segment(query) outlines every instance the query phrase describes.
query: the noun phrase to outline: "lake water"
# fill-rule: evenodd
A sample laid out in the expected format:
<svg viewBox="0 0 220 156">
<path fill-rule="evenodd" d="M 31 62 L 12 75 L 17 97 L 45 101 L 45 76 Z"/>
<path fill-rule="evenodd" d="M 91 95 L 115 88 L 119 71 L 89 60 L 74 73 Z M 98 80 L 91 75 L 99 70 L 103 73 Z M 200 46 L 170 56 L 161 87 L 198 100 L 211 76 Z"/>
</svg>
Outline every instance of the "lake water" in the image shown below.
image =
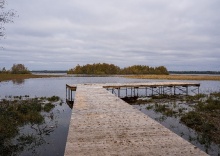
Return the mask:
<svg viewBox="0 0 220 156">
<path fill-rule="evenodd" d="M 61 97 L 63 101 L 65 101 L 66 95 L 66 84 L 72 85 L 70 84 L 89 83 L 123 83 L 150 82 L 177 81 L 175 80 L 157 80 L 131 79 L 119 77 L 82 77 L 66 76 L 66 77 L 34 79 L 30 79 L 15 81 L 0 82 L 0 99 L 4 99 L 5 97 L 14 96 L 23 96 L 28 95 L 31 97 L 39 97 L 44 96 L 49 97 L 55 95 Z M 56 111 L 60 112 L 57 119 L 57 127 L 52 134 L 46 138 L 46 143 L 36 149 L 36 155 L 63 155 L 65 150 L 65 146 L 68 132 L 69 122 L 70 122 L 71 110 L 67 104 L 62 104 L 64 105 L 58 107 Z M 201 83 L 200 92 L 205 93 L 209 93 L 215 91 L 220 91 L 220 81 L 183 81 L 186 82 L 194 82 Z M 20 155 L 28 155 L 24 151 L 24 153 Z"/>
</svg>

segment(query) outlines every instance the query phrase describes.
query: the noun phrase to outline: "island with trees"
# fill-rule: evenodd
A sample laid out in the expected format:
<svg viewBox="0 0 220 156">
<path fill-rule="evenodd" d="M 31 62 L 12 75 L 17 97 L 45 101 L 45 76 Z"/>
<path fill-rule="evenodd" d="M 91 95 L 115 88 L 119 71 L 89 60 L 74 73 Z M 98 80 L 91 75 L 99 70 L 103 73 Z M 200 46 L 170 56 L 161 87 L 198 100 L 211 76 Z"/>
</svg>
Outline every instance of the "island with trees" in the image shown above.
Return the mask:
<svg viewBox="0 0 220 156">
<path fill-rule="evenodd" d="M 75 67 L 71 69 L 69 69 L 67 73 L 70 74 L 79 74 L 98 75 L 140 75 L 144 74 L 144 75 L 148 74 L 153 75 L 151 74 L 162 75 L 169 75 L 169 73 L 166 68 L 167 67 L 162 66 L 156 67 L 151 67 L 144 65 L 135 65 L 123 68 L 121 68 L 113 64 L 101 63 L 93 63 L 95 64 L 91 64 L 81 65 L 83 66 L 78 65 Z"/>
<path fill-rule="evenodd" d="M 32 74 L 30 70 L 26 67 L 25 66 L 24 64 L 13 64 L 13 65 L 10 70 L 7 70 L 5 67 L 1 68 L 0 66 L 0 82 L 3 81 L 13 80 L 17 80 L 33 78 L 46 78 L 55 77 L 59 77 L 62 75 L 38 75 Z"/>
<path fill-rule="evenodd" d="M 13 64 L 13 67 L 12 65 L 11 70 L 6 70 L 6 69 L 4 66 L 1 70 L 0 68 L 0 73 L 11 74 L 31 74 L 31 73 L 28 69 L 24 64 Z"/>
</svg>

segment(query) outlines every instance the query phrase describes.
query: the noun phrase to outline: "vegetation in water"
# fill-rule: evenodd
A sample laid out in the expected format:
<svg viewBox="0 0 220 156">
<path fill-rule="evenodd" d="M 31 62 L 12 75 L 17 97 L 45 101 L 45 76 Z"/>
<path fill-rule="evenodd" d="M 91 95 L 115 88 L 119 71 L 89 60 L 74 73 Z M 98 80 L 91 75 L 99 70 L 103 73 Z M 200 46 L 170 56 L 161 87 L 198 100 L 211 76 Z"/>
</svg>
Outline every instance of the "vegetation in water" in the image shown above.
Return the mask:
<svg viewBox="0 0 220 156">
<path fill-rule="evenodd" d="M 36 146 L 43 144 L 45 142 L 43 138 L 44 135 L 49 135 L 53 131 L 55 126 L 51 127 L 44 124 L 46 122 L 45 119 L 49 117 L 52 122 L 53 118 L 53 113 L 50 113 L 55 106 L 54 102 L 52 103 L 44 98 L 30 98 L 27 96 L 24 97 L 20 96 L 16 96 L 9 99 L 2 99 L 0 102 L 0 155 L 16 155 L 20 152 L 27 148 L 32 150 Z M 21 127 L 28 126 L 33 131 L 29 134 L 24 134 L 20 132 Z M 47 99 L 53 99 L 54 101 L 58 101 L 59 97 L 54 96 Z M 33 130 L 36 134 L 34 136 Z M 49 120 L 47 119 L 47 123 Z"/>
<path fill-rule="evenodd" d="M 216 144 L 220 145 L 220 92 L 215 92 L 213 93 L 208 94 L 210 95 L 202 94 L 198 94 L 194 96 L 177 96 L 179 95 L 172 96 L 168 95 L 154 96 L 147 101 L 151 101 L 150 103 L 146 102 L 147 104 L 146 109 L 149 110 L 151 109 L 162 114 L 163 116 L 170 117 L 178 117 L 180 120 L 180 122 L 193 129 L 198 133 L 198 137 L 194 139 L 198 140 L 201 144 L 203 144 L 208 147 L 211 143 L 212 142 L 216 143 Z M 138 100 L 136 103 L 137 104 L 145 103 L 145 100 Z M 185 107 L 183 107 L 182 103 L 185 103 L 189 106 Z M 134 100 L 132 104 L 135 104 Z"/>
<path fill-rule="evenodd" d="M 48 97 L 47 100 L 51 102 L 56 102 L 60 100 L 60 97 L 56 96 L 51 96 L 53 97 Z"/>
<path fill-rule="evenodd" d="M 55 107 L 52 103 L 47 103 L 46 105 L 45 103 L 44 110 L 44 111 L 49 112 Z"/>
<path fill-rule="evenodd" d="M 68 74 L 85 74 L 104 75 L 111 75 L 120 74 L 124 75 L 133 74 L 162 74 L 167 75 L 169 74 L 167 70 L 164 66 L 155 67 L 151 67 L 143 65 L 135 65 L 127 67 L 121 69 L 121 68 L 113 64 L 102 63 L 98 63 L 96 64 L 89 64 L 81 66 L 79 65 L 73 68 L 68 71 Z"/>
<path fill-rule="evenodd" d="M 216 142 L 214 143 L 220 144 L 220 100 L 219 95 L 220 93 L 215 92 L 215 93 L 210 94 L 210 95 L 207 99 L 199 100 L 197 104 L 193 107 L 195 107 L 195 110 L 185 114 L 181 117 L 181 121 L 189 127 L 195 130 L 201 134 L 203 141 L 205 140 L 210 142 L 211 141 Z"/>
</svg>

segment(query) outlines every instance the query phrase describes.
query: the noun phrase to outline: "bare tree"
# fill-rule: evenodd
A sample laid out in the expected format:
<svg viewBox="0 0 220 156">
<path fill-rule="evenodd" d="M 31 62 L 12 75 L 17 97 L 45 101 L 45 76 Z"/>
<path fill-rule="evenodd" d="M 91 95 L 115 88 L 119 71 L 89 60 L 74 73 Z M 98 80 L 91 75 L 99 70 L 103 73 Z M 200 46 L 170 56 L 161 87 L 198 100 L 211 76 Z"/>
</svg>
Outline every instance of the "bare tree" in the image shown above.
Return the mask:
<svg viewBox="0 0 220 156">
<path fill-rule="evenodd" d="M 5 10 L 5 0 L 0 0 L 0 39 L 5 36 L 5 28 L 4 24 L 7 23 L 13 22 L 13 18 L 14 18 L 16 14 L 14 10 Z"/>
</svg>

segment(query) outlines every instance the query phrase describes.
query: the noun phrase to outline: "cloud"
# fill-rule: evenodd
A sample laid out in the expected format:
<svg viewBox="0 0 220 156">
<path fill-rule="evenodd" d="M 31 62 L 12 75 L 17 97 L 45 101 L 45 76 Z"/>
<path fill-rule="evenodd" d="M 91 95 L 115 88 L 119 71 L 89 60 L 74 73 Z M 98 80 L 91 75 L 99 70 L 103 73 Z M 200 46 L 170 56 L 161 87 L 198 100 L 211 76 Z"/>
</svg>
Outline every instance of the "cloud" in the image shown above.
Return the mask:
<svg viewBox="0 0 220 156">
<path fill-rule="evenodd" d="M 18 12 L 19 16 L 13 24 L 8 24 L 6 28 L 7 39 L 0 41 L 5 50 L 0 50 L 0 60 L 1 66 L 11 67 L 13 63 L 24 63 L 31 69 L 68 69 L 78 64 L 82 64 L 102 62 L 113 63 L 122 67 L 137 64 L 153 66 L 165 65 L 170 70 L 220 70 L 220 64 L 218 60 L 220 53 L 220 17 L 217 16 L 220 12 L 218 8 L 220 1 L 216 0 L 193 0 L 195 1 L 185 0 L 180 1 L 172 0 L 165 1 L 163 0 L 119 0 L 114 0 L 110 1 L 106 0 L 90 0 L 92 1 L 80 0 L 73 1 L 69 0 L 63 1 L 42 0 L 36 1 L 20 0 L 16 1 L 12 0 L 8 0 L 7 8 L 13 8 Z"/>
</svg>

